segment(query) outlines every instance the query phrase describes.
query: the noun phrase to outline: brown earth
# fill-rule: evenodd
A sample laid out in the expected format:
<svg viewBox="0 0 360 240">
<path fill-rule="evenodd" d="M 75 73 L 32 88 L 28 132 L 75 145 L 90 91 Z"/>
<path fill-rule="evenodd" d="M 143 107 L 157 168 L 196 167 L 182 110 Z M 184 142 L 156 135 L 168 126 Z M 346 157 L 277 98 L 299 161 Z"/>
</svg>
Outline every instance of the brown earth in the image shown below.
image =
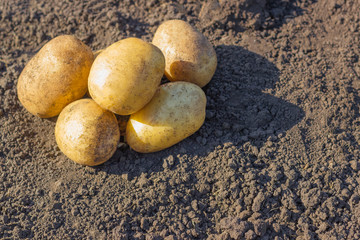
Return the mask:
<svg viewBox="0 0 360 240">
<path fill-rule="evenodd" d="M 278 0 L 200 1 L 190 0 L 172 1 L 140 0 L 108 1 L 86 0 L 79 1 L 2 0 L 0 6 L 0 239 L 7 239 L 247 239 L 360 239 L 360 148 L 360 117 L 359 113 L 360 67 L 359 61 L 360 49 L 360 2 L 356 0 Z M 121 144 L 112 159 L 99 167 L 83 167 L 72 162 L 62 154 L 55 143 L 54 132 L 55 119 L 46 120 L 30 115 L 19 103 L 16 93 L 17 78 L 27 62 L 48 40 L 62 34 L 72 34 L 81 39 L 95 51 L 123 38 L 134 36 L 150 41 L 158 25 L 166 19 L 184 19 L 204 33 L 215 47 L 219 62 L 214 78 L 204 89 L 208 99 L 206 123 L 198 132 L 170 149 L 151 154 L 140 154 L 133 151 L 125 144 Z"/>
</svg>

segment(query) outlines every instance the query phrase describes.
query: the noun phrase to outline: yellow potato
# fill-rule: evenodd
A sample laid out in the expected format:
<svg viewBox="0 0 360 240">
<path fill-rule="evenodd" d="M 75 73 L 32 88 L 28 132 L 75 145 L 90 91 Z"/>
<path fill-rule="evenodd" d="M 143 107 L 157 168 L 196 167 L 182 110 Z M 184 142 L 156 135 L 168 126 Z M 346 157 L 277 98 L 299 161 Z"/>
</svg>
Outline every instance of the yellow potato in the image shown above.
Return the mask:
<svg viewBox="0 0 360 240">
<path fill-rule="evenodd" d="M 199 32 L 188 23 L 181 20 L 170 20 L 161 24 L 155 33 L 152 43 L 159 48 L 163 52 L 166 61 L 165 74 L 170 81 L 185 81 L 194 83 L 201 87 L 202 87 L 209 83 L 215 72 L 217 65 L 217 57 L 214 48 L 204 35 Z"/>
<path fill-rule="evenodd" d="M 103 109 L 99 106 L 91 99 L 82 99 L 72 103 L 65 107 L 58 117 L 55 128 L 55 133 L 56 141 L 60 149 L 67 157 L 76 162 L 83 165 L 92 166 L 99 165 L 109 160 L 116 150 L 120 137 L 119 127 L 115 115 L 111 112 Z"/>
<path fill-rule="evenodd" d="M 43 46 L 41 50 L 29 61 L 23 70 L 18 80 L 17 87 L 18 98 L 22 104 L 29 112 L 42 118 L 49 118 L 58 115 L 65 106 L 74 101 L 84 96 L 87 90 L 87 80 L 94 57 L 91 49 L 75 37 L 68 35 L 63 35 L 53 39 Z"/>
<path fill-rule="evenodd" d="M 96 58 L 90 70 L 88 86 L 91 97 L 102 107 L 120 115 L 129 115 L 139 110 L 147 104 L 151 99 L 160 83 L 164 73 L 165 61 L 163 54 L 157 47 L 140 39 L 134 38 L 128 38 L 119 41 L 104 49 Z"/>
<path fill-rule="evenodd" d="M 181 141 L 196 132 L 202 125 L 205 119 L 206 101 L 206 97 L 201 88 L 194 84 L 186 82 L 172 82 L 160 86 L 152 100 L 143 108 L 139 111 L 131 115 L 126 127 L 126 141 L 133 150 L 144 153 L 159 151 L 169 147 Z"/>
</svg>

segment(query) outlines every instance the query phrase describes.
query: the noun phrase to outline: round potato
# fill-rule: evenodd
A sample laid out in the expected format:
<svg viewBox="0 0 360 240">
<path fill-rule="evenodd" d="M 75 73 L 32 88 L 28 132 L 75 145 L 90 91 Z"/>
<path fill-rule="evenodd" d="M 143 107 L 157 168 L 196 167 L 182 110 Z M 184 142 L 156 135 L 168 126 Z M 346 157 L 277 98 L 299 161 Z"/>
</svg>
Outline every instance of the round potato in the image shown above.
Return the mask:
<svg viewBox="0 0 360 240">
<path fill-rule="evenodd" d="M 216 53 L 213 47 L 206 37 L 196 30 L 188 23 L 181 20 L 170 20 L 161 24 L 155 33 L 152 43 L 161 49 L 166 59 L 165 76 L 171 81 L 185 81 L 194 83 L 201 87 L 203 87 L 209 83 L 215 72 L 217 65 L 217 58 Z"/>
<path fill-rule="evenodd" d="M 147 104 L 151 99 L 160 83 L 164 73 L 165 61 L 163 54 L 157 47 L 138 38 L 129 38 L 119 41 L 111 45 L 98 54 L 91 68 L 88 82 L 89 92 L 94 101 L 104 108 L 120 115 L 129 115 L 139 110 Z"/>
<path fill-rule="evenodd" d="M 67 157 L 76 162 L 83 165 L 92 166 L 99 165 L 109 160 L 116 150 L 120 137 L 119 127 L 115 115 L 111 112 L 103 109 L 99 106 L 91 99 L 82 99 L 72 103 L 65 107 L 58 117 L 55 128 L 55 133 L 56 141 L 60 149 Z"/>
<path fill-rule="evenodd" d="M 160 86 L 152 100 L 143 108 L 139 111 L 131 115 L 126 127 L 126 141 L 133 150 L 144 153 L 159 151 L 169 147 L 181 141 L 196 132 L 202 125 L 205 119 L 206 97 L 201 88 L 194 84 L 186 82 L 172 82 Z"/>
<path fill-rule="evenodd" d="M 63 35 L 53 39 L 43 46 L 39 52 L 29 61 L 23 70 L 18 80 L 17 87 L 18 98 L 22 104 L 29 112 L 42 118 L 49 118 L 58 115 L 65 106 L 74 101 L 84 96 L 87 90 L 87 80 L 94 57 L 91 49 L 75 37 L 68 35 Z"/>
</svg>

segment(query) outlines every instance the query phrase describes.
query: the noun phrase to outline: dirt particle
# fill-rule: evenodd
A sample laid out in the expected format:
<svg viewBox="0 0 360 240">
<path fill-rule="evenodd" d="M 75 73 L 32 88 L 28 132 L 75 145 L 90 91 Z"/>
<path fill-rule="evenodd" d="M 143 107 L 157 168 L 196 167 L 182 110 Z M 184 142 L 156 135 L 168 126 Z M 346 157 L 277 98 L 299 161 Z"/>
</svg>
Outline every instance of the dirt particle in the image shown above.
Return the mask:
<svg viewBox="0 0 360 240">
<path fill-rule="evenodd" d="M 248 240 L 252 240 L 256 238 L 256 235 L 254 231 L 250 229 L 250 230 L 245 233 L 245 239 Z"/>
<path fill-rule="evenodd" d="M 237 168 L 237 164 L 235 160 L 236 159 L 231 158 L 229 159 L 228 160 L 228 166 L 233 169 L 236 169 Z"/>
<path fill-rule="evenodd" d="M 144 231 L 148 230 L 149 226 L 149 223 L 147 219 L 143 218 L 142 218 L 140 222 L 140 225 L 141 229 L 146 230 Z"/>
<path fill-rule="evenodd" d="M 352 160 L 351 162 L 350 160 L 350 164 L 351 168 L 355 171 L 358 171 L 360 168 L 360 166 L 357 160 Z"/>
<path fill-rule="evenodd" d="M 263 236 L 266 232 L 267 228 L 267 223 L 264 221 L 260 219 L 261 220 L 257 220 L 252 224 L 254 225 L 254 229 L 255 233 L 259 236 Z"/>
<path fill-rule="evenodd" d="M 126 181 L 129 181 L 130 179 L 129 173 L 123 173 L 122 175 L 121 173 L 121 178 Z"/>
<path fill-rule="evenodd" d="M 252 207 L 252 211 L 255 212 L 259 212 L 261 209 L 261 207 L 265 199 L 265 197 L 263 193 L 261 192 L 259 192 L 257 196 L 254 199 Z"/>
<path fill-rule="evenodd" d="M 277 233 L 279 233 L 281 229 L 281 225 L 280 224 L 275 222 L 275 223 L 272 224 L 273 230 Z"/>
<path fill-rule="evenodd" d="M 171 168 L 175 163 L 175 159 L 173 155 L 170 155 L 166 158 L 164 158 L 163 163 L 163 168 L 166 169 Z"/>
<path fill-rule="evenodd" d="M 314 207 L 319 204 L 321 199 L 320 198 L 320 193 L 321 193 L 319 189 L 315 188 L 314 189 L 310 189 L 307 193 L 306 190 L 302 190 L 301 199 L 305 207 L 310 208 Z"/>
</svg>

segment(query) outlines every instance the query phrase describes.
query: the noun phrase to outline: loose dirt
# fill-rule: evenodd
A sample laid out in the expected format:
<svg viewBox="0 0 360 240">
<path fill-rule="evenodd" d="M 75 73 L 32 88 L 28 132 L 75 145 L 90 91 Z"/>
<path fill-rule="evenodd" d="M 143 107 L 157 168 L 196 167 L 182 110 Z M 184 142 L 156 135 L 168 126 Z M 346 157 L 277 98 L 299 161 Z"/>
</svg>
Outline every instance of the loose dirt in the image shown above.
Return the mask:
<svg viewBox="0 0 360 240">
<path fill-rule="evenodd" d="M 278 0 L 200 1 L 190 0 L 170 1 L 142 0 L 108 1 L 86 0 L 79 1 L 1 0 L 0 6 L 0 239 L 261 239 L 360 239 L 360 148 L 360 117 L 359 113 L 360 67 L 359 61 L 360 49 L 360 2 L 356 0 Z M 204 89 L 208 100 L 206 121 L 200 131 L 173 147 L 154 154 L 140 154 L 133 151 L 125 144 L 121 144 L 112 159 L 99 167 L 83 167 L 72 162 L 62 154 L 55 143 L 54 132 L 55 119 L 46 120 L 30 115 L 19 103 L 16 93 L 16 83 L 21 71 L 32 56 L 49 40 L 61 34 L 71 34 L 81 39 L 95 51 L 123 38 L 134 36 L 150 41 L 159 24 L 168 19 L 183 19 L 195 26 L 209 39 L 216 49 L 219 63 L 214 78 Z"/>
</svg>

